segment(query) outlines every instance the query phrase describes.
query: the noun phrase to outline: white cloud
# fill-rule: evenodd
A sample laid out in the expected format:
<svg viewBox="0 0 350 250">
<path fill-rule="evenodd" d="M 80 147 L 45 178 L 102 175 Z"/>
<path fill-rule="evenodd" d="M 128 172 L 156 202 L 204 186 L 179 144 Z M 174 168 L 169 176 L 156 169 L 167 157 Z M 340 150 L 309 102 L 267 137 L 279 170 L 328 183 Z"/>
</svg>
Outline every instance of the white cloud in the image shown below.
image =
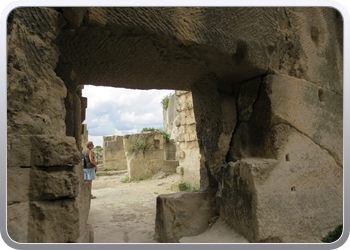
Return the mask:
<svg viewBox="0 0 350 250">
<path fill-rule="evenodd" d="M 147 124 L 155 122 L 156 123 L 161 122 L 163 121 L 163 117 L 158 115 L 154 113 L 148 113 L 140 115 L 135 115 L 135 112 L 130 112 L 132 113 L 127 112 L 125 113 L 121 113 L 120 120 L 132 123 L 143 124 Z"/>
<path fill-rule="evenodd" d="M 102 136 L 115 135 L 123 135 L 127 134 L 140 133 L 143 127 L 152 127 L 162 129 L 163 127 L 163 110 L 160 102 L 163 97 L 173 92 L 172 90 L 137 90 L 106 87 L 99 87 L 86 85 L 83 90 L 83 96 L 88 98 L 88 103 L 86 111 L 86 118 L 84 122 L 87 126 L 89 137 L 93 138 L 102 142 Z"/>
</svg>

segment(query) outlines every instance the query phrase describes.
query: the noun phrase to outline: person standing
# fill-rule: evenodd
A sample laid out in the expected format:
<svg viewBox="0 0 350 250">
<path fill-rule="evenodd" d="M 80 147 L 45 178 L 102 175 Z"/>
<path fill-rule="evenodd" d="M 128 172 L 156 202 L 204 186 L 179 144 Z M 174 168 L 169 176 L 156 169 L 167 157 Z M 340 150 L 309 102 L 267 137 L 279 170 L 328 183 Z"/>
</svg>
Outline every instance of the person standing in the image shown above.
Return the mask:
<svg viewBox="0 0 350 250">
<path fill-rule="evenodd" d="M 90 141 L 86 143 L 87 148 L 82 153 L 84 157 L 85 164 L 84 169 L 84 180 L 90 180 L 91 186 L 91 192 L 92 190 L 92 180 L 95 180 L 95 173 L 97 169 L 97 164 L 94 159 L 94 155 L 92 150 L 94 147 L 94 146 L 93 142 Z M 91 199 L 95 199 L 96 197 L 91 194 Z"/>
</svg>

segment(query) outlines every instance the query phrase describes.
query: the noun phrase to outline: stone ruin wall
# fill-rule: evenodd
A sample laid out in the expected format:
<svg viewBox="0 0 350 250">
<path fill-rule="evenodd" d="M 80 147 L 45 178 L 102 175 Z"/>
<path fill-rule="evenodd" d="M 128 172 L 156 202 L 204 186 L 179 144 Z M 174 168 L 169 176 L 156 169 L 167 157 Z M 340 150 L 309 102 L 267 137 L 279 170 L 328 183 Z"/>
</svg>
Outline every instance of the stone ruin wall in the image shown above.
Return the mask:
<svg viewBox="0 0 350 250">
<path fill-rule="evenodd" d="M 126 170 L 127 168 L 127 162 L 125 154 L 123 140 L 123 136 L 103 136 L 103 167 L 104 169 L 115 170 Z"/>
<path fill-rule="evenodd" d="M 172 174 L 176 172 L 176 167 L 178 167 L 179 163 L 175 158 L 174 142 L 167 143 L 159 132 L 155 131 L 156 132 L 148 132 L 140 134 L 125 135 L 123 138 L 123 142 L 124 146 L 126 159 L 127 163 L 127 168 L 130 181 L 141 178 L 148 178 L 160 172 L 164 172 L 166 174 Z M 131 144 L 133 140 L 142 140 L 146 142 L 148 146 L 146 150 L 143 153 L 140 149 L 134 152 L 127 152 L 127 147 Z"/>
<path fill-rule="evenodd" d="M 88 242 L 92 240 L 87 220 L 90 193 L 89 184 L 83 181 L 80 152 L 83 100 L 75 94 L 77 86 L 83 84 L 112 86 L 116 87 L 180 89 L 192 92 L 198 142 L 201 155 L 200 164 L 201 192 L 185 194 L 161 195 L 157 198 L 156 237 L 159 242 L 178 242 L 179 237 L 199 234 L 204 231 L 210 218 L 217 214 L 251 242 L 288 242 L 315 241 L 343 222 L 343 104 L 343 25 L 340 13 L 331 8 L 44 8 L 17 8 L 9 15 L 7 29 L 8 52 L 7 57 L 7 223 L 9 236 L 17 242 Z M 135 72 L 133 57 L 141 65 L 149 65 L 159 70 L 151 72 L 147 66 Z M 162 72 L 162 77 L 154 76 L 153 72 Z"/>
<path fill-rule="evenodd" d="M 140 178 L 147 178 L 156 174 L 156 173 L 163 172 L 166 174 L 171 174 L 176 172 L 176 169 L 179 165 L 179 161 L 175 160 L 176 148 L 173 140 L 166 142 L 162 135 L 158 132 L 145 132 L 147 133 L 119 136 L 103 136 L 103 143 L 104 146 L 103 157 L 104 162 L 103 169 L 116 170 L 128 170 L 129 180 L 134 180 Z M 130 143 L 130 141 L 136 139 L 143 140 L 148 144 L 148 148 L 144 153 L 137 151 L 131 154 L 126 152 L 126 148 Z"/>
<path fill-rule="evenodd" d="M 163 121 L 164 131 L 170 135 L 170 138 L 174 140 L 176 147 L 176 157 L 179 161 L 179 166 L 178 173 L 183 174 L 182 182 L 188 183 L 195 187 L 199 187 L 200 183 L 200 154 L 196 131 L 196 125 L 193 107 L 192 93 L 189 91 L 175 91 L 175 94 L 171 96 L 168 108 L 163 111 Z"/>
<path fill-rule="evenodd" d="M 82 151 L 86 149 L 86 145 L 88 141 L 88 135 L 87 124 L 82 124 L 82 137 L 81 135 L 82 144 L 81 142 Z"/>
</svg>

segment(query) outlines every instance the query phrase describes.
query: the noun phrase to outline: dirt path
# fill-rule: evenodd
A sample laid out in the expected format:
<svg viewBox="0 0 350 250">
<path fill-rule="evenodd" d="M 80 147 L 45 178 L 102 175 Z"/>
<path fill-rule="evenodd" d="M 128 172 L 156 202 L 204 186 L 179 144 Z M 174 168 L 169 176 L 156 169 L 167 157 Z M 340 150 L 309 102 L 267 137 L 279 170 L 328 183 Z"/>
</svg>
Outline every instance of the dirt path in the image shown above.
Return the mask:
<svg viewBox="0 0 350 250">
<path fill-rule="evenodd" d="M 95 243 L 156 243 L 153 239 L 156 211 L 156 198 L 159 194 L 176 193 L 169 188 L 179 182 L 181 176 L 174 174 L 163 179 L 153 180 L 146 180 L 138 182 L 126 183 L 120 182 L 126 175 L 108 176 L 99 176 L 93 183 L 93 188 L 92 192 L 97 198 L 91 200 L 91 205 L 88 223 L 93 226 L 94 234 L 94 239 Z"/>
<path fill-rule="evenodd" d="M 172 186 L 176 186 L 180 181 L 180 175 L 174 174 L 163 179 L 153 180 L 146 180 L 138 182 L 126 183 L 120 182 L 126 175 L 108 176 L 99 176 L 93 183 L 93 188 L 92 192 L 97 198 L 92 200 L 88 222 L 93 227 L 94 233 L 94 243 L 157 243 L 153 238 L 155 225 L 156 209 L 156 197 L 160 194 L 174 193 L 178 191 L 171 190 Z M 180 243 L 249 243 L 246 239 L 238 234 L 219 219 L 207 231 L 200 235 L 192 237 L 185 237 L 180 239 Z"/>
</svg>

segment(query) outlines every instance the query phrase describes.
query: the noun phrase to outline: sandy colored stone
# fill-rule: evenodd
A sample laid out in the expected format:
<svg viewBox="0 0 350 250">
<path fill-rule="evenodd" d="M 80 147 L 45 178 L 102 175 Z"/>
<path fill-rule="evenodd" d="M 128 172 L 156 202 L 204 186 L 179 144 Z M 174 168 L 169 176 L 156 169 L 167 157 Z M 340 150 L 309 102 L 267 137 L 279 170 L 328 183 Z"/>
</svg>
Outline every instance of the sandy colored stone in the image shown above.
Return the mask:
<svg viewBox="0 0 350 250">
<path fill-rule="evenodd" d="M 280 206 L 276 214 L 269 213 L 270 209 L 266 204 L 261 203 L 265 209 L 257 210 L 263 221 L 258 228 L 255 240 L 270 241 L 295 241 L 291 232 L 316 232 L 308 238 L 297 240 L 314 241 L 341 221 L 341 217 L 339 189 L 342 183 L 343 150 L 342 145 L 343 53 L 343 21 L 340 13 L 334 8 L 293 8 L 285 7 L 263 8 L 207 8 L 203 7 L 145 8 L 88 8 L 81 27 L 72 29 L 72 24 L 82 22 L 81 13 L 66 21 L 62 7 L 15 8 L 9 15 L 7 25 L 7 102 L 8 166 L 10 174 L 24 175 L 18 181 L 27 180 L 28 168 L 37 166 L 62 171 L 80 164 L 81 127 L 82 107 L 80 98 L 76 93 L 77 86 L 85 84 L 142 89 L 175 89 L 192 92 L 200 161 L 198 169 L 187 168 L 187 172 L 197 174 L 190 179 L 200 181 L 202 188 L 219 187 L 214 175 L 218 162 L 240 161 L 253 157 L 265 160 L 278 160 L 277 165 L 257 189 L 265 200 Z M 88 190 L 81 188 L 75 201 L 67 207 L 76 208 L 78 212 L 61 208 L 69 199 L 50 201 L 35 201 L 34 211 L 38 211 L 34 220 L 24 219 L 13 220 L 12 228 L 17 229 L 20 240 L 47 242 L 83 241 L 89 235 L 86 220 Z M 258 77 L 262 78 L 256 101 L 253 91 L 243 95 L 242 83 Z M 295 136 L 283 137 L 284 130 L 273 131 L 278 124 L 292 126 L 303 139 Z M 277 204 L 272 199 L 277 177 L 285 181 L 276 192 L 282 197 Z M 27 210 L 19 205 L 17 209 L 9 210 L 8 216 L 13 219 Z M 187 110 L 181 119 L 177 119 L 176 125 L 193 123 Z M 238 108 L 224 103 L 236 103 L 238 97 L 248 104 Z M 21 189 L 18 198 L 23 204 L 28 191 Z M 289 229 L 288 222 L 296 218 L 304 220 Z M 50 225 L 39 222 L 40 214 L 49 218 Z M 84 182 L 77 169 L 78 188 L 82 187 Z M 237 111 L 245 117 L 235 125 Z M 10 184 L 8 193 L 16 193 L 16 185 Z M 284 169 L 293 161 L 295 172 Z M 229 195 L 221 202 L 228 203 L 233 198 Z M 284 144 L 284 138 L 298 141 Z M 228 209 L 226 219 L 231 218 L 232 209 Z M 249 182 L 248 191 L 258 182 Z M 26 226 L 24 221 L 31 221 L 35 226 Z M 226 158 L 227 143 L 232 138 Z M 246 230 L 245 237 L 251 238 L 250 231 Z M 282 224 L 267 223 L 273 219 Z M 9 175 L 9 180 L 16 181 L 16 177 Z M 74 229 L 78 234 L 67 235 Z M 300 171 L 300 179 L 293 179 Z M 326 204 L 319 208 L 320 200 Z M 176 110 L 181 111 L 180 105 L 176 105 Z M 193 158 L 187 163 L 194 164 Z M 280 145 L 288 145 L 281 150 Z"/>
</svg>

